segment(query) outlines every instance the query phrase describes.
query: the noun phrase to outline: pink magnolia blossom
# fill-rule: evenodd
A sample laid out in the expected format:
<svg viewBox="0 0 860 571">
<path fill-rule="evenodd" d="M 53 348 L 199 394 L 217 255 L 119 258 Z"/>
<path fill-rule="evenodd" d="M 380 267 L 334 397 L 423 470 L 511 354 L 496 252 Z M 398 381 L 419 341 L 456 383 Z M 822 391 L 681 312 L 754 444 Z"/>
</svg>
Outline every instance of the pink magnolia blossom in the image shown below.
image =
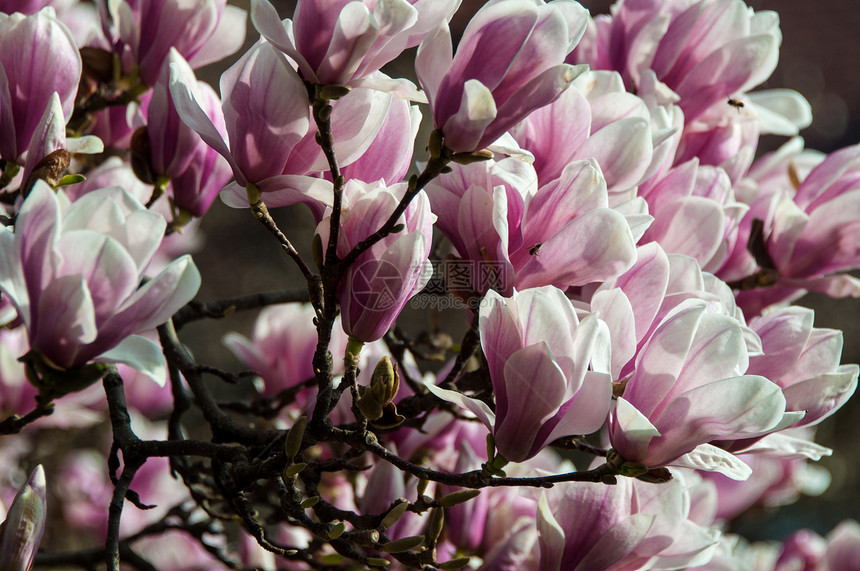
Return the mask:
<svg viewBox="0 0 860 571">
<path fill-rule="evenodd" d="M 18 214 L 14 234 L 8 230 L 0 233 L 0 288 L 12 300 L 28 331 L 31 349 L 37 350 L 54 368 L 77 369 L 92 361 L 125 362 L 163 384 L 166 378 L 160 351 L 153 343 L 133 334 L 159 325 L 194 296 L 199 286 L 200 276 L 190 257 L 181 257 L 141 287 L 142 274 L 160 242 L 166 223 L 160 215 L 148 211 L 136 200 L 119 188 L 105 189 L 91 193 L 71 204 L 62 193 L 56 194 L 39 180 Z"/>
<path fill-rule="evenodd" d="M 587 483 L 573 482 L 556 485 L 554 489 L 542 494 L 537 511 L 537 525 L 540 541 L 540 571 L 585 571 L 593 569 L 612 571 L 646 568 L 671 569 L 686 568 L 704 563 L 709 560 L 719 538 L 720 532 L 699 525 L 691 508 L 689 484 L 679 472 L 674 472 L 672 480 L 662 485 L 647 484 L 624 477 L 614 486 L 596 486 Z"/>
<path fill-rule="evenodd" d="M 753 453 L 739 455 L 751 468 L 753 472 L 747 481 L 733 480 L 717 472 L 701 472 L 702 477 L 714 483 L 719 497 L 716 519 L 726 521 L 733 519 L 753 506 L 774 507 L 790 504 L 796 501 L 801 494 L 818 495 L 824 492 L 830 481 L 830 475 L 818 466 L 807 464 L 807 458 L 787 456 L 783 451 L 769 453 Z"/>
<path fill-rule="evenodd" d="M 495 412 L 485 403 L 457 392 L 428 385 L 433 394 L 470 410 L 493 434 L 499 453 L 509 461 L 520 462 L 534 456 L 553 439 L 572 434 L 587 434 L 596 430 L 605 422 L 610 403 L 611 386 L 608 368 L 608 341 L 603 324 L 594 316 L 578 319 L 572 304 L 558 288 L 546 286 L 517 292 L 510 298 L 503 298 L 494 291 L 488 293 L 481 305 L 479 326 L 483 351 L 488 364 L 496 400 Z"/>
<path fill-rule="evenodd" d="M 786 410 L 805 411 L 805 415 L 795 426 L 809 426 L 817 424 L 837 411 L 856 390 L 860 368 L 856 365 L 840 365 L 844 335 L 839 330 L 813 328 L 814 311 L 801 307 L 778 308 L 750 322 L 750 328 L 761 338 L 763 355 L 751 357 L 748 373 L 766 376 L 782 388 L 787 403 Z"/>
<path fill-rule="evenodd" d="M 237 51 L 244 44 L 246 12 L 235 6 L 228 6 L 226 0 L 191 0 L 182 3 L 169 0 L 121 0 L 108 3 L 106 9 L 101 10 L 103 32 L 113 46 L 114 51 L 120 55 L 127 70 L 136 65 L 140 78 L 148 85 L 155 84 L 171 49 L 175 49 L 195 68 L 218 61 Z"/>
<path fill-rule="evenodd" d="M 663 143 L 675 131 L 675 127 L 661 128 L 656 121 L 652 125 L 652 113 L 641 98 L 626 92 L 619 74 L 607 71 L 588 71 L 578 76 L 564 92 L 553 102 L 536 110 L 511 129 L 511 133 L 520 145 L 534 155 L 536 172 L 542 185 L 560 177 L 565 167 L 572 162 L 593 159 L 600 167 L 613 206 L 635 196 L 635 187 L 651 175 L 654 163 L 660 163 L 671 148 Z"/>
<path fill-rule="evenodd" d="M 714 104 L 726 105 L 727 97 L 747 91 L 766 80 L 776 67 L 781 36 L 776 13 L 769 11 L 752 12 L 741 0 L 669 0 L 627 0 L 620 3 L 610 16 L 598 16 L 574 54 L 567 61 L 590 64 L 594 69 L 610 69 L 619 71 L 629 86 L 636 87 L 642 83 L 647 70 L 653 70 L 657 79 L 679 95 L 687 122 L 693 121 Z"/>
<path fill-rule="evenodd" d="M 304 84 L 282 54 L 268 43 L 258 43 L 221 76 L 221 110 L 214 110 L 215 121 L 208 116 L 202 105 L 203 96 L 197 94 L 197 81 L 189 65 L 175 53 L 171 53 L 170 94 L 180 118 L 229 163 L 238 186 L 242 188 L 254 183 L 261 192 L 281 191 L 284 195 L 279 206 L 305 201 L 319 209 L 331 202 L 331 182 L 302 176 L 306 171 L 282 174 L 290 161 L 304 160 L 298 145 L 307 134 L 310 126 L 310 109 Z M 222 116 L 226 131 L 226 138 L 216 127 Z"/>
<path fill-rule="evenodd" d="M 12 15 L 0 14 L 0 158 L 13 162 L 22 163 L 32 137 L 54 93 L 58 94 L 65 124 L 71 116 L 81 74 L 82 65 L 77 46 L 67 27 L 55 18 L 51 10 L 47 9 L 29 16 L 18 13 Z"/>
<path fill-rule="evenodd" d="M 76 138 L 66 137 L 66 120 L 64 116 L 58 95 L 54 92 L 33 134 L 28 150 L 21 177 L 23 195 L 26 196 L 30 189 L 25 186 L 29 183 L 30 176 L 38 166 L 40 162 L 54 152 L 63 149 L 71 153 L 84 154 L 100 153 L 104 151 L 104 145 L 97 137 L 87 136 Z"/>
<path fill-rule="evenodd" d="M 150 150 L 150 165 L 154 174 L 169 179 L 174 204 L 197 217 L 202 216 L 208 210 L 218 193 L 231 177 L 231 170 L 226 160 L 204 142 L 199 135 L 183 123 L 176 110 L 169 89 L 170 68 L 166 60 L 160 77 L 153 89 L 147 112 L 147 131 Z M 221 115 L 215 111 L 221 106 L 219 98 L 208 84 L 199 81 L 195 90 L 200 96 L 206 112 L 221 135 L 226 136 L 226 129 Z M 171 57 L 180 58 L 180 54 L 176 53 Z"/>
<path fill-rule="evenodd" d="M 735 199 L 730 179 L 723 169 L 700 165 L 699 160 L 694 158 L 689 161 L 674 167 L 658 180 L 649 181 L 648 187 L 640 188 L 640 195 L 649 203 L 649 213 L 656 219 L 643 236 L 643 242 L 656 241 L 668 252 L 687 255 L 696 259 L 704 270 L 712 272 L 720 268 L 737 241 L 738 225 L 749 208 Z"/>
<path fill-rule="evenodd" d="M 431 211 L 429 201 L 425 194 L 419 194 L 409 205 L 399 221 L 405 226 L 400 232 L 394 233 L 381 240 L 358 257 L 348 269 L 338 285 L 338 298 L 341 306 L 343 328 L 346 333 L 363 342 L 377 341 L 387 332 L 409 299 L 426 285 L 432 274 L 432 266 L 428 260 L 432 237 L 432 227 L 436 217 Z M 345 208 L 342 213 L 337 254 L 343 258 L 354 246 L 378 230 L 395 209 L 406 189 L 405 182 L 387 188 L 382 181 L 370 185 L 352 178 L 344 188 Z M 317 227 L 317 233 L 325 245 L 329 235 L 329 219 L 325 218 Z"/>
<path fill-rule="evenodd" d="M 281 22 L 275 9 L 268 0 L 251 0 L 251 19 L 261 35 L 296 62 L 303 78 L 311 83 L 385 88 L 397 88 L 399 82 L 377 81 L 373 74 L 405 50 L 418 45 L 424 37 L 442 22 L 447 22 L 459 6 L 461 0 L 298 0 L 293 20 L 286 19 Z"/>
<path fill-rule="evenodd" d="M 512 157 L 496 162 L 490 161 L 463 166 L 455 165 L 452 173 L 443 175 L 428 185 L 427 190 L 434 212 L 439 216 L 438 227 L 451 240 L 459 257 L 472 262 L 472 288 L 476 294 L 492 289 L 509 296 L 514 286 L 521 289 L 551 284 L 559 287 L 578 286 L 615 277 L 635 262 L 635 238 L 630 227 L 636 223 L 608 206 L 607 186 L 594 160 L 575 161 L 566 166 L 558 178 L 540 186 L 532 167 Z M 490 263 L 497 271 L 492 276 L 480 273 Z"/>
<path fill-rule="evenodd" d="M 585 68 L 564 64 L 563 60 L 579 39 L 585 28 L 587 13 L 578 3 L 565 1 L 545 3 L 541 0 L 495 0 L 484 5 L 470 21 L 454 56 L 448 26 L 442 25 L 422 42 L 416 61 L 416 72 L 429 100 L 435 128 L 442 131 L 445 145 L 454 151 L 469 152 L 485 148 L 534 110 L 555 100 Z"/>
<path fill-rule="evenodd" d="M 636 355 L 635 368 L 616 404 L 609 423 L 610 441 L 623 460 L 651 468 L 676 462 L 702 469 L 719 471 L 742 480 L 749 475 L 749 468 L 730 454 L 707 444 L 716 440 L 734 440 L 758 436 L 795 423 L 804 413 L 786 413 L 786 402 L 779 387 L 764 377 L 746 374 L 749 361 L 747 346 L 740 323 L 732 317 L 709 310 L 709 305 L 703 300 L 689 299 L 680 303 L 666 315 Z"/>
<path fill-rule="evenodd" d="M 858 235 L 858 214 L 860 146 L 847 147 L 828 156 L 800 179 L 808 167 L 810 158 L 800 155 L 800 166 L 789 175 L 789 162 L 798 145 L 798 141 L 768 161 L 785 168 L 784 175 L 776 180 L 764 168 L 754 176 L 768 176 L 767 182 L 752 191 L 746 199 L 752 206 L 741 226 L 739 241 L 744 234 L 749 235 L 752 219 L 757 218 L 763 221 L 762 241 L 768 257 L 768 269 L 774 272 L 771 286 L 742 291 L 738 295 L 738 301 L 751 316 L 769 305 L 798 298 L 806 290 L 824 293 L 834 297 L 860 296 L 860 282 L 843 272 L 860 266 L 860 257 L 853 245 Z M 747 252 L 739 251 L 741 242 L 733 254 L 725 277 L 739 276 L 745 270 L 759 270 Z"/>
</svg>

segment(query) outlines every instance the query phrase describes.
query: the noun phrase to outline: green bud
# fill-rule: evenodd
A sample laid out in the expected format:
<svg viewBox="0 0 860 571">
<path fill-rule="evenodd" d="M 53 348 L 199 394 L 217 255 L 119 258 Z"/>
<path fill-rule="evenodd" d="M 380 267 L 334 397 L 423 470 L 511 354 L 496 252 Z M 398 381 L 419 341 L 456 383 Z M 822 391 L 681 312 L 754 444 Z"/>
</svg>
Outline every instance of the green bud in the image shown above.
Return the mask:
<svg viewBox="0 0 860 571">
<path fill-rule="evenodd" d="M 298 463 L 292 465 L 288 467 L 284 470 L 283 475 L 284 480 L 290 480 L 296 477 L 307 465 L 306 463 Z"/>
<path fill-rule="evenodd" d="M 493 152 L 486 149 L 477 151 L 458 153 L 454 153 L 451 160 L 457 164 L 466 165 L 478 162 L 481 162 L 492 159 L 494 156 Z"/>
<path fill-rule="evenodd" d="M 80 174 L 69 174 L 63 176 L 55 186 L 57 188 L 70 185 L 79 183 L 85 181 L 86 177 Z"/>
<path fill-rule="evenodd" d="M 366 560 L 367 565 L 374 567 L 386 567 L 391 563 L 387 559 L 374 557 L 371 557 Z"/>
<path fill-rule="evenodd" d="M 346 561 L 345 557 L 337 553 L 331 553 L 320 556 L 318 560 L 320 563 L 328 565 L 340 565 Z"/>
<path fill-rule="evenodd" d="M 648 468 L 642 464 L 638 463 L 628 462 L 624 462 L 618 471 L 620 475 L 628 477 L 636 477 L 648 473 Z"/>
<path fill-rule="evenodd" d="M 450 560 L 446 562 L 440 563 L 435 563 L 434 566 L 443 571 L 456 571 L 465 567 L 471 562 L 471 557 L 466 556 Z"/>
<path fill-rule="evenodd" d="M 436 502 L 441 506 L 446 507 L 451 507 L 458 504 L 466 502 L 478 496 L 481 492 L 477 489 L 465 489 L 454 492 L 443 497 Z"/>
<path fill-rule="evenodd" d="M 392 364 L 388 356 L 384 356 L 379 362 L 375 368 L 370 381 L 370 386 L 363 391 L 357 404 L 363 415 L 369 420 L 374 421 L 382 417 L 384 408 L 392 402 L 399 389 L 399 376 L 396 366 Z"/>
<path fill-rule="evenodd" d="M 381 550 L 388 553 L 401 553 L 416 548 L 424 543 L 424 535 L 419 535 L 417 536 L 411 536 L 388 542 L 384 544 L 380 547 Z"/>
<path fill-rule="evenodd" d="M 317 234 L 314 234 L 312 241 L 312 260 L 317 267 L 321 268 L 323 264 L 323 249 L 321 237 Z"/>
<path fill-rule="evenodd" d="M 320 121 L 325 122 L 329 121 L 331 117 L 332 109 L 332 105 L 323 105 L 318 108 L 317 115 Z"/>
<path fill-rule="evenodd" d="M 409 505 L 408 501 L 404 500 L 394 506 L 383 519 L 379 525 L 384 529 L 386 529 L 393 525 L 407 510 Z"/>
<path fill-rule="evenodd" d="M 417 494 L 419 498 L 424 495 L 427 489 L 429 483 L 428 479 L 419 478 L 417 485 Z"/>
<path fill-rule="evenodd" d="M 441 158 L 444 146 L 443 141 L 443 136 L 440 130 L 434 130 L 430 135 L 428 146 L 429 153 L 432 158 Z"/>
<path fill-rule="evenodd" d="M 396 366 L 392 363 L 388 356 L 383 356 L 375 368 L 370 381 L 370 390 L 378 401 L 384 405 L 392 402 L 399 389 L 399 377 Z"/>
<path fill-rule="evenodd" d="M 314 496 L 306 499 L 300 504 L 301 508 L 306 509 L 310 508 L 314 506 L 319 502 L 320 498 L 319 496 Z"/>
<path fill-rule="evenodd" d="M 346 528 L 345 523 L 341 521 L 333 522 L 329 525 L 328 534 L 328 539 L 336 539 L 340 537 L 344 532 Z"/>
<path fill-rule="evenodd" d="M 285 454 L 288 460 L 292 460 L 299 453 L 307 424 L 307 416 L 300 416 L 294 423 L 288 432 L 285 441 Z"/>
<path fill-rule="evenodd" d="M 444 526 L 444 509 L 437 508 L 431 511 L 426 534 L 431 546 L 438 538 Z"/>
<path fill-rule="evenodd" d="M 348 94 L 351 90 L 350 86 L 340 85 L 324 85 L 318 87 L 318 95 L 320 99 L 327 100 L 336 100 Z"/>
</svg>

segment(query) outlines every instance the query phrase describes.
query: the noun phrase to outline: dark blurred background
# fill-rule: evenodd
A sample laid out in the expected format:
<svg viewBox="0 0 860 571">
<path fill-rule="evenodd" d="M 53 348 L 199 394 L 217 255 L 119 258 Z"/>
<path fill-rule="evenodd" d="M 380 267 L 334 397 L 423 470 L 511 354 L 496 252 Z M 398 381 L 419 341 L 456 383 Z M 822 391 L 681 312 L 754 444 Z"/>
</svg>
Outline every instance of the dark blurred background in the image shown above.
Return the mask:
<svg viewBox="0 0 860 571">
<path fill-rule="evenodd" d="M 856 73 L 860 51 L 860 6 L 853 0 L 748 0 L 747 5 L 756 10 L 774 10 L 779 12 L 783 37 L 779 67 L 763 88 L 787 87 L 801 92 L 812 104 L 814 124 L 801 133 L 808 148 L 828 152 L 860 141 L 860 74 Z M 203 221 L 202 230 L 206 237 L 206 248 L 194 256 L 204 277 L 199 299 L 204 300 L 261 291 L 302 287 L 301 276 L 267 233 L 246 211 L 229 209 L 218 201 Z M 860 430 L 856 427 L 860 406 L 859 396 L 819 427 L 817 442 L 835 449 L 834 455 L 819 462 L 832 474 L 832 484 L 821 498 L 802 497 L 797 503 L 774 510 L 754 510 L 742 516 L 732 528 L 749 538 L 781 540 L 797 528 L 808 527 L 824 535 L 844 518 L 860 519 Z M 225 332 L 235 330 L 250 336 L 255 313 L 239 313 L 219 322 L 208 321 L 187 326 L 182 335 L 202 363 L 237 369 L 242 367 L 219 342 Z M 860 300 L 834 300 L 811 294 L 799 302 L 816 310 L 816 326 L 844 330 L 845 345 L 843 363 L 860 363 Z M 280 225 L 307 259 L 314 222 L 306 212 L 283 208 L 274 214 Z M 479 0 L 466 0 L 451 25 L 456 38 L 470 17 L 484 2 Z M 456 334 L 464 329 L 467 317 L 451 311 L 442 315 L 443 328 Z M 217 86 L 219 74 L 238 58 L 238 54 L 228 61 L 199 71 L 198 76 Z M 384 70 L 391 76 L 409 76 L 413 51 Z M 594 14 L 607 13 L 612 2 L 596 0 L 581 2 Z M 431 327 L 426 315 L 411 315 L 411 328 L 418 329 Z M 773 137 L 762 140 L 760 152 L 773 150 L 786 139 Z M 293 13 L 294 2 L 273 0 L 284 18 Z M 416 145 L 416 158 L 422 160 L 425 141 L 420 135 Z M 247 45 L 252 44 L 259 36 L 249 23 Z M 247 0 L 230 1 L 247 10 Z"/>
</svg>

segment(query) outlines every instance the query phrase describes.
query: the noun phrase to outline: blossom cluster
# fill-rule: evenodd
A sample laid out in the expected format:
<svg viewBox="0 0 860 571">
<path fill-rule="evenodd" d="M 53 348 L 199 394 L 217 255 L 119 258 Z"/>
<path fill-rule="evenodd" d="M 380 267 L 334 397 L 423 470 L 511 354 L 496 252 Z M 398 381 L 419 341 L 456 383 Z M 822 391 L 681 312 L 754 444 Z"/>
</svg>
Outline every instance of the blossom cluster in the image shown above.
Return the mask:
<svg viewBox="0 0 860 571">
<path fill-rule="evenodd" d="M 791 304 L 808 292 L 860 298 L 860 212 L 860 145 L 824 154 L 805 149 L 799 133 L 812 122 L 810 105 L 799 92 L 760 89 L 777 65 L 782 37 L 776 12 L 751 10 L 742 0 L 618 0 L 608 15 L 592 15 L 575 0 L 489 0 L 471 17 L 455 47 L 450 24 L 460 0 L 301 0 L 286 19 L 269 0 L 251 0 L 248 12 L 220 0 L 0 1 L 0 435 L 0 508 L 9 505 L 0 535 L 0 568 L 106 563 L 109 569 L 335 568 L 603 570 L 652 569 L 854 569 L 860 559 L 860 525 L 847 519 L 825 537 L 800 529 L 781 544 L 753 544 L 727 530 L 750 507 L 774 508 L 827 488 L 830 475 L 813 463 L 834 451 L 815 443 L 815 427 L 843 406 L 857 389 L 859 365 L 841 364 L 843 333 L 814 326 L 814 311 Z M 218 197 L 229 207 L 248 210 L 305 279 L 274 292 L 243 291 L 228 300 L 196 300 L 202 279 L 192 256 L 204 238 L 198 227 Z M 252 335 L 232 332 L 215 341 L 235 356 L 232 370 L 199 362 L 186 346 L 188 323 L 260 309 Z M 426 296 L 443 297 L 454 312 L 430 312 L 428 330 L 406 333 L 404 310 Z M 221 75 L 218 90 L 197 79 L 195 69 L 234 54 L 239 58 Z M 277 224 L 271 209 L 311 218 L 313 233 Z M 413 53 L 416 83 L 384 72 Z M 775 153 L 756 153 L 763 134 L 786 138 Z M 242 54 L 246 21 L 259 36 Z"/>
</svg>

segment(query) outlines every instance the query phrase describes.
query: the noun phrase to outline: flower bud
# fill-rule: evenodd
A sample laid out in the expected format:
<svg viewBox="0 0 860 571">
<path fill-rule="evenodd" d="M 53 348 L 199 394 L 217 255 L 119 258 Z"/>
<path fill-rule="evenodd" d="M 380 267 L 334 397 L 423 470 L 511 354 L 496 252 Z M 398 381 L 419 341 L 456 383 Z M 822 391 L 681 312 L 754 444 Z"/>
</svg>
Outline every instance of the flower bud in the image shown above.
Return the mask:
<svg viewBox="0 0 860 571">
<path fill-rule="evenodd" d="M 380 525 L 384 530 L 392 526 L 406 511 L 409 505 L 409 501 L 403 500 L 392 508 L 383 519 Z"/>
<path fill-rule="evenodd" d="M 380 420 L 386 410 L 394 406 L 392 402 L 399 389 L 399 375 L 396 367 L 391 361 L 388 356 L 384 356 L 379 362 L 373 372 L 369 387 L 364 390 L 358 402 L 358 406 L 365 418 L 371 421 Z M 393 412 L 396 416 L 396 407 Z"/>
<path fill-rule="evenodd" d="M 403 538 L 385 543 L 381 546 L 381 550 L 388 553 L 400 553 L 408 551 L 417 547 L 424 543 L 424 535 L 418 535 Z"/>
<path fill-rule="evenodd" d="M 34 470 L 29 479 L 18 492 L 9 511 L 0 536 L 0 569 L 29 569 L 32 563 L 44 532 L 46 511 L 46 486 L 44 472 L 41 465 Z"/>
<path fill-rule="evenodd" d="M 466 502 L 474 498 L 480 494 L 480 490 L 474 489 L 463 489 L 449 494 L 438 500 L 438 505 L 445 507 L 451 507 L 458 504 Z"/>
</svg>

